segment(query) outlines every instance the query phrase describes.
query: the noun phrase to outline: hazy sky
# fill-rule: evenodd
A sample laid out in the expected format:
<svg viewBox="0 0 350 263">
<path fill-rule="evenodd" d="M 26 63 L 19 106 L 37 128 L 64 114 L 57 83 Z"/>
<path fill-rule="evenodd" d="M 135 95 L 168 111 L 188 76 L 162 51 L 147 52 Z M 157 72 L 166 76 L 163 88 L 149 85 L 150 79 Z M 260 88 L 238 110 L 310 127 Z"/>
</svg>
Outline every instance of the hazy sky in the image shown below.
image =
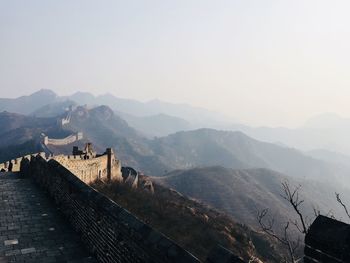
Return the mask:
<svg viewBox="0 0 350 263">
<path fill-rule="evenodd" d="M 191 0 L 98 1 L 0 0 L 0 89 L 2 96 L 11 97 L 27 94 L 42 88 L 52 89 L 62 96 L 78 90 L 99 94 L 109 92 L 121 97 L 134 98 L 142 101 L 157 98 L 172 102 L 184 102 L 220 111 L 248 123 L 259 125 L 298 125 L 312 115 L 324 112 L 334 112 L 350 117 L 350 1 L 294 0 L 229 0 L 225 1 Z"/>
</svg>

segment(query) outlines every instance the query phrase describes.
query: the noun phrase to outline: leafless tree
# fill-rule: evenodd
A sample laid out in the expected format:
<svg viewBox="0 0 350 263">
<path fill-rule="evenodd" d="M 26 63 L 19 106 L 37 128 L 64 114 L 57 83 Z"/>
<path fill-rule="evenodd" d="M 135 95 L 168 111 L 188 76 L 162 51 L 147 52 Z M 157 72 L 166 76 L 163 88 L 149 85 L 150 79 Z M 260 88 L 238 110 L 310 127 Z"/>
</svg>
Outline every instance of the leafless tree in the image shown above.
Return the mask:
<svg viewBox="0 0 350 263">
<path fill-rule="evenodd" d="M 285 259 L 286 262 L 290 262 L 295 263 L 299 261 L 296 258 L 296 252 L 300 244 L 300 236 L 296 241 L 289 235 L 290 225 L 294 225 L 301 234 L 306 235 L 308 232 L 311 225 L 311 221 L 307 217 L 303 215 L 301 208 L 304 202 L 300 197 L 299 193 L 301 188 L 301 184 L 293 188 L 292 188 L 287 180 L 282 183 L 282 191 L 281 197 L 287 201 L 290 205 L 297 216 L 297 219 L 294 220 L 290 219 L 286 222 L 283 229 L 282 234 L 276 234 L 274 224 L 274 218 L 268 218 L 268 208 L 258 212 L 257 217 L 258 222 L 262 230 L 267 234 L 275 239 L 286 248 L 289 254 L 289 259 Z M 339 193 L 335 193 L 337 202 L 342 206 L 348 218 L 350 219 L 350 213 L 347 207 L 342 200 Z M 314 216 L 315 218 L 321 214 L 320 210 L 313 206 Z M 333 213 L 331 210 L 325 215 L 331 218 L 336 219 Z"/>
<path fill-rule="evenodd" d="M 282 234 L 277 234 L 274 229 L 274 225 L 275 221 L 274 218 L 268 218 L 268 208 L 258 212 L 257 217 L 258 222 L 262 230 L 267 234 L 275 239 L 286 248 L 289 254 L 289 259 L 286 258 L 285 261 L 294 263 L 299 261 L 296 258 L 296 252 L 299 247 L 301 242 L 300 237 L 295 240 L 289 233 L 291 224 L 295 226 L 301 234 L 305 235 L 309 230 L 310 225 L 307 219 L 301 211 L 301 207 L 304 202 L 300 197 L 299 193 L 302 185 L 299 185 L 293 189 L 291 187 L 289 183 L 286 180 L 282 185 L 283 194 L 280 195 L 284 199 L 290 204 L 297 216 L 296 220 L 289 219 L 285 224 L 283 228 Z M 314 208 L 315 217 L 320 212 Z"/>
<path fill-rule="evenodd" d="M 338 202 L 344 209 L 349 219 L 350 219 L 350 215 L 346 205 L 344 204 L 341 198 L 339 193 L 335 193 L 336 197 L 336 198 Z"/>
<path fill-rule="evenodd" d="M 286 222 L 286 223 L 283 230 L 283 234 L 279 235 L 274 230 L 274 222 L 275 224 L 274 218 L 267 219 L 268 209 L 265 209 L 260 212 L 258 212 L 257 218 L 260 226 L 263 231 L 267 234 L 275 239 L 283 245 L 287 250 L 288 251 L 290 260 L 289 261 L 286 257 L 284 262 L 290 262 L 295 263 L 296 261 L 295 254 L 300 245 L 300 238 L 297 239 L 297 241 L 293 241 L 293 240 L 290 236 L 289 232 L 290 222 Z"/>
<path fill-rule="evenodd" d="M 320 209 L 314 206 L 312 206 L 314 214 L 314 218 L 317 218 L 320 214 L 321 216 L 321 212 Z M 330 210 L 324 215 L 326 216 L 333 219 L 336 219 L 332 210 Z"/>
<path fill-rule="evenodd" d="M 300 200 L 299 194 L 300 188 L 301 190 L 301 185 L 299 185 L 292 190 L 288 182 L 286 181 L 282 183 L 282 187 L 283 191 L 282 198 L 289 202 L 293 209 L 296 213 L 298 217 L 298 220 L 295 220 L 291 222 L 302 234 L 307 234 L 310 224 L 307 223 L 307 219 L 302 213 L 300 209 L 300 207 L 304 202 L 304 200 Z"/>
</svg>

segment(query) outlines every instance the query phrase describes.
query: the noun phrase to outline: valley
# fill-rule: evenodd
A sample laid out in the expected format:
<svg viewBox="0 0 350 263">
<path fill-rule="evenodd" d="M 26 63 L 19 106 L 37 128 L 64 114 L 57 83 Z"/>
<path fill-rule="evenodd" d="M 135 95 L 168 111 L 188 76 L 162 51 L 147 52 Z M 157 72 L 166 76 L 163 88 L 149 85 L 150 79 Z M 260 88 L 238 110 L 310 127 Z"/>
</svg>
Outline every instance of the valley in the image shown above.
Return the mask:
<svg viewBox="0 0 350 263">
<path fill-rule="evenodd" d="M 73 146 L 83 147 L 84 143 L 91 142 L 98 151 L 111 146 L 124 165 L 131 167 L 150 177 L 155 185 L 172 189 L 190 200 L 224 213 L 227 219 L 252 227 L 253 231 L 258 231 L 260 227 L 256 218 L 257 212 L 269 208 L 269 213 L 276 221 L 275 230 L 280 229 L 286 221 L 297 219 L 295 212 L 281 196 L 282 192 L 281 183 L 287 182 L 293 187 L 301 186 L 300 195 L 304 202 L 302 212 L 309 221 L 313 221 L 315 211 L 347 221 L 347 216 L 335 197 L 335 193 L 341 193 L 342 199 L 346 204 L 350 203 L 349 179 L 350 169 L 346 156 L 329 151 L 316 150 L 307 152 L 277 144 L 256 140 L 240 131 L 219 130 L 211 128 L 191 129 L 191 124 L 178 118 L 161 115 L 154 117 L 133 117 L 128 113 L 118 112 L 105 105 L 95 105 L 99 103 L 87 95 L 86 101 L 92 104 L 80 106 L 70 100 L 56 101 L 42 106 L 32 114 L 26 115 L 18 113 L 4 112 L 0 113 L 0 122 L 4 127 L 0 135 L 0 162 L 35 152 L 42 151 L 44 134 L 52 138 L 60 139 L 76 133 L 83 133 L 82 139 L 66 145 L 46 145 L 49 154 L 70 154 Z M 146 214 L 136 206 L 131 206 L 126 196 L 118 196 L 118 201 L 123 203 L 146 220 Z M 160 130 L 159 135 L 175 132 L 164 136 L 154 137 L 152 130 L 156 129 L 158 123 L 163 123 L 171 129 Z M 159 225 L 161 232 L 167 233 L 167 229 Z M 293 236 L 298 237 L 298 231 L 293 229 Z M 114 195 L 109 188 L 108 194 Z M 24 99 L 28 105 L 30 100 Z M 184 131 L 176 131 L 177 127 Z M 188 243 L 182 243 L 186 247 Z"/>
</svg>

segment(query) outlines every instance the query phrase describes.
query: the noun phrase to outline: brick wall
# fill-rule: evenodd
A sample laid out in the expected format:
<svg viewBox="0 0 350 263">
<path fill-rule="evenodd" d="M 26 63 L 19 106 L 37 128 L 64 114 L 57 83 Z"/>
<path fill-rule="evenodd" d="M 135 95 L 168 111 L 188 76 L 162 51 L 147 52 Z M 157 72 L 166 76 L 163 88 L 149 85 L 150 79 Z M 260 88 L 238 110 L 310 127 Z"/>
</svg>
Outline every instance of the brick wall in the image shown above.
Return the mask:
<svg viewBox="0 0 350 263">
<path fill-rule="evenodd" d="M 318 216 L 314 222 L 311 226 L 309 231 L 305 238 L 305 254 L 304 263 L 343 263 L 350 262 L 350 225 L 344 223 L 324 216 Z"/>
<path fill-rule="evenodd" d="M 95 158 L 85 160 L 82 156 L 74 156 L 58 155 L 51 158 L 55 160 L 65 167 L 69 170 L 81 180 L 86 183 L 90 183 L 98 179 L 108 179 L 108 153 L 103 155 Z M 112 165 L 111 166 L 111 179 L 118 180 L 122 180 L 121 167 L 120 161 L 114 158 L 114 154 L 111 158 Z"/>
<path fill-rule="evenodd" d="M 81 140 L 83 137 L 83 135 L 80 131 L 79 133 L 68 136 L 66 138 L 60 139 L 55 139 L 49 138 L 47 135 L 44 139 L 44 144 L 47 145 L 54 145 L 58 146 L 67 145 L 79 140 Z"/>
<path fill-rule="evenodd" d="M 105 154 L 89 159 L 85 159 L 84 156 L 74 155 L 63 155 L 51 156 L 46 159 L 44 152 L 38 153 L 17 158 L 0 164 L 0 169 L 8 170 L 10 163 L 12 163 L 12 172 L 20 172 L 20 165 L 21 161 L 25 158 L 29 159 L 38 155 L 41 155 L 47 161 L 54 159 L 69 170 L 81 180 L 88 184 L 96 180 L 96 179 L 107 180 L 111 179 L 116 180 L 122 180 L 121 165 L 120 161 L 116 159 L 115 155 L 111 149 L 108 153 L 108 148 Z"/>
<path fill-rule="evenodd" d="M 3 163 L 0 163 L 0 170 L 2 170 L 3 169 L 7 171 L 9 167 L 10 163 L 12 163 L 12 171 L 15 172 L 19 172 L 20 170 L 20 164 L 24 157 L 30 160 L 31 157 L 34 156 L 40 155 L 44 157 L 45 157 L 45 153 L 41 152 L 42 153 L 37 153 L 30 155 L 29 155 L 22 157 L 17 158 Z"/>
<path fill-rule="evenodd" d="M 47 161 L 41 157 L 37 156 L 31 160 L 24 159 L 21 164 L 21 171 L 24 176 L 30 176 L 44 189 L 48 192 L 79 234 L 89 250 L 96 256 L 99 261 L 104 263 L 111 262 L 152 262 L 156 263 L 167 262 L 199 262 L 196 258 L 167 238 L 158 232 L 152 229 L 120 206 L 84 183 L 58 162 L 54 160 Z"/>
</svg>

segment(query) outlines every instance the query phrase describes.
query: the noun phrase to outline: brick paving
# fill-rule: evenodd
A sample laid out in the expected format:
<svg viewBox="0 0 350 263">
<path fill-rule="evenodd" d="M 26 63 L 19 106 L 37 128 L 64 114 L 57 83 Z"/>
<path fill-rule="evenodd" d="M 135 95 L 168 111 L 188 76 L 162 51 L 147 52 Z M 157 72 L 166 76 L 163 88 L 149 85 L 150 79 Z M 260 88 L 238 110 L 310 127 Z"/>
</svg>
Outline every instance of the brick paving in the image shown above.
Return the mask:
<svg viewBox="0 0 350 263">
<path fill-rule="evenodd" d="M 85 249 L 79 237 L 64 219 L 59 210 L 43 191 L 39 188 L 29 179 L 25 179 L 15 174 L 7 173 L 0 173 L 0 263 L 21 262 L 37 263 L 42 262 L 48 263 L 55 262 L 83 263 L 97 262 Z"/>
</svg>

